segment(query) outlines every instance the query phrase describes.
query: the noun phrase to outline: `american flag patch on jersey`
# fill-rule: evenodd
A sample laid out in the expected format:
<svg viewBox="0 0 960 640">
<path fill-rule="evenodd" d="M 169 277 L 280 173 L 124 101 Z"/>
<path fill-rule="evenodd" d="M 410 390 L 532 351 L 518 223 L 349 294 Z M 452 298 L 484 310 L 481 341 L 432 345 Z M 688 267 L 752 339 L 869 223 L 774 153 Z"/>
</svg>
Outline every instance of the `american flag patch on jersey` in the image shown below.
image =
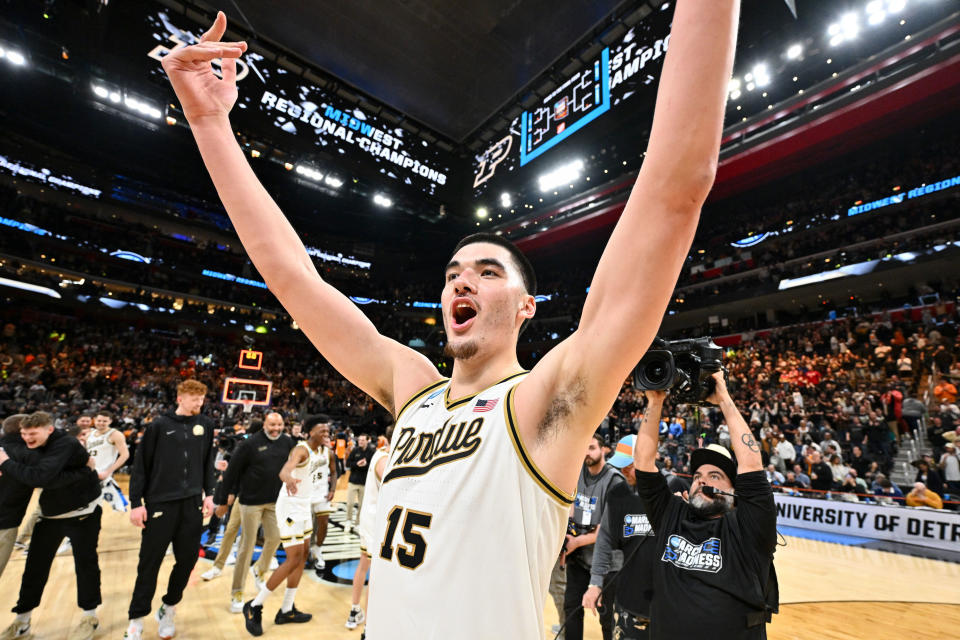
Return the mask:
<svg viewBox="0 0 960 640">
<path fill-rule="evenodd" d="M 499 398 L 495 399 L 489 400 L 482 399 L 477 401 L 473 410 L 473 412 L 486 412 L 490 411 L 495 408 L 499 401 Z"/>
</svg>

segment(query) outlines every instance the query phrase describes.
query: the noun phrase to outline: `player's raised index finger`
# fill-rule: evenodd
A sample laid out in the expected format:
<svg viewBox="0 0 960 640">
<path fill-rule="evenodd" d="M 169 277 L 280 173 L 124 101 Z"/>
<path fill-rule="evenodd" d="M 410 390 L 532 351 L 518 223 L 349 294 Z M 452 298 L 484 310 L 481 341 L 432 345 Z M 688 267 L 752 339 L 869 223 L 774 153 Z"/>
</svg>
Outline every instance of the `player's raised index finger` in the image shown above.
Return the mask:
<svg viewBox="0 0 960 640">
<path fill-rule="evenodd" d="M 221 11 L 219 11 L 215 20 L 210 29 L 201 36 L 200 41 L 203 42 L 218 42 L 225 33 L 226 25 L 226 15 Z"/>
</svg>

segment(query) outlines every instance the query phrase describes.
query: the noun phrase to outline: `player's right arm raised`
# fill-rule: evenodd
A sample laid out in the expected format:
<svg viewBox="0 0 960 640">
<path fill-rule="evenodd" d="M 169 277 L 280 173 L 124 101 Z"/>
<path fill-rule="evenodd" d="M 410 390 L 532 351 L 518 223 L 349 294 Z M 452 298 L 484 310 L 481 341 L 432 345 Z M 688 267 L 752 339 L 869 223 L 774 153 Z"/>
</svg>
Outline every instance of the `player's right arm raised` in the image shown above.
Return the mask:
<svg viewBox="0 0 960 640">
<path fill-rule="evenodd" d="M 226 19 L 222 11 L 199 44 L 180 49 L 163 58 L 162 64 L 178 97 L 211 178 L 247 253 L 270 289 L 325 358 L 345 377 L 391 411 L 421 388 L 440 378 L 439 373 L 425 356 L 380 334 L 372 323 L 350 300 L 321 278 L 293 228 L 254 174 L 234 136 L 228 115 L 237 98 L 236 61 L 246 49 L 246 43 L 219 42 L 226 28 Z M 223 79 L 212 72 L 211 61 L 222 57 Z"/>
</svg>

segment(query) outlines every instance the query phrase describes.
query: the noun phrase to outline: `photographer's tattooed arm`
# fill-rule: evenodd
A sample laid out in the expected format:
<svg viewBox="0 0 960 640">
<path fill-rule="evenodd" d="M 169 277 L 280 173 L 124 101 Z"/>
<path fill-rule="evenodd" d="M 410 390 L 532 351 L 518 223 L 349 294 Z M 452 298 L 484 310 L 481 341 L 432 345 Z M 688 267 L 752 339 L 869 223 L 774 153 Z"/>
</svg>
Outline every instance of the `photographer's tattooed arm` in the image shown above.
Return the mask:
<svg viewBox="0 0 960 640">
<path fill-rule="evenodd" d="M 746 422 L 728 392 L 722 371 L 712 375 L 716 381 L 716 392 L 708 399 L 720 407 L 725 421 L 729 428 L 732 447 L 737 460 L 738 474 L 762 470 L 762 460 L 760 452 L 760 446 L 754 438 Z"/>
</svg>

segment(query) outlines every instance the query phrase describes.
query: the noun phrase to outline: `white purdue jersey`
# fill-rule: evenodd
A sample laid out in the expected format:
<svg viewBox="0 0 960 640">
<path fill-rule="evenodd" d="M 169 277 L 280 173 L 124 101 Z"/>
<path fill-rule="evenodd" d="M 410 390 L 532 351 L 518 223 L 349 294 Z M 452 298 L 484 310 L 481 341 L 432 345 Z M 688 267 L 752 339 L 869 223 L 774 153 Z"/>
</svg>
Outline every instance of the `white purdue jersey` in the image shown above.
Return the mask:
<svg viewBox="0 0 960 640">
<path fill-rule="evenodd" d="M 364 496 L 358 519 L 358 526 L 361 545 L 361 552 L 371 555 L 375 552 L 374 545 L 374 533 L 376 525 L 377 506 L 379 502 L 379 492 L 382 481 L 376 477 L 376 467 L 380 460 L 389 455 L 388 451 L 384 449 L 377 449 L 370 460 L 364 488 Z"/>
<path fill-rule="evenodd" d="M 329 463 L 330 455 L 330 449 L 326 447 L 321 446 L 319 451 L 316 455 L 320 458 L 320 462 L 314 467 L 310 477 L 312 484 L 312 502 L 325 501 L 330 488 L 330 467 Z"/>
<path fill-rule="evenodd" d="M 410 399 L 399 412 L 381 487 L 375 524 L 366 637 L 370 640 L 487 640 L 493 638 L 541 640 L 544 633 L 543 609 L 550 574 L 561 548 L 572 497 L 552 485 L 534 465 L 520 439 L 512 404 L 515 387 L 525 372 L 510 376 L 480 393 L 454 401 L 449 398 L 449 379 L 434 383 Z"/>
<path fill-rule="evenodd" d="M 94 429 L 89 430 L 86 445 L 87 451 L 94 460 L 96 470 L 99 474 L 115 462 L 119 454 L 116 446 L 110 442 L 110 437 L 116 430 L 110 427 L 107 431 L 101 434 Z"/>
<path fill-rule="evenodd" d="M 320 465 L 329 465 L 328 450 L 321 446 L 319 450 L 315 452 L 309 445 L 307 441 L 300 441 L 294 446 L 304 448 L 308 454 L 308 458 L 292 470 L 291 476 L 300 481 L 297 485 L 297 493 L 292 496 L 288 495 L 286 484 L 282 484 L 278 497 L 278 501 L 305 502 L 308 508 L 311 501 L 318 498 L 314 495 L 315 487 L 314 477 L 320 473 Z"/>
</svg>

